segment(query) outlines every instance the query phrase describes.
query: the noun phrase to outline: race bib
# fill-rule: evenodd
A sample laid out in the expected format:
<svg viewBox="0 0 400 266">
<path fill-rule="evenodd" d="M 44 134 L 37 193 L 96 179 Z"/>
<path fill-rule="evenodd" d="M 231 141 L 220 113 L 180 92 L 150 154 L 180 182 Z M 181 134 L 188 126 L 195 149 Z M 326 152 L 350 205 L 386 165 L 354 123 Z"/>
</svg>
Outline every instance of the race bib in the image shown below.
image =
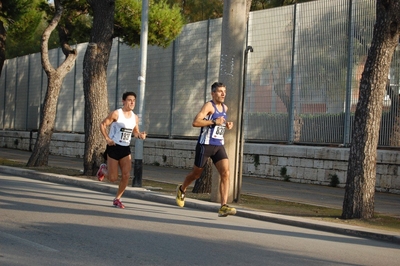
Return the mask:
<svg viewBox="0 0 400 266">
<path fill-rule="evenodd" d="M 130 142 L 132 133 L 132 129 L 123 128 L 122 127 L 121 132 L 120 138 L 121 142 Z"/>
<path fill-rule="evenodd" d="M 223 139 L 223 137 L 225 130 L 225 125 L 216 125 L 214 128 L 212 136 L 212 138 L 217 139 Z"/>
</svg>

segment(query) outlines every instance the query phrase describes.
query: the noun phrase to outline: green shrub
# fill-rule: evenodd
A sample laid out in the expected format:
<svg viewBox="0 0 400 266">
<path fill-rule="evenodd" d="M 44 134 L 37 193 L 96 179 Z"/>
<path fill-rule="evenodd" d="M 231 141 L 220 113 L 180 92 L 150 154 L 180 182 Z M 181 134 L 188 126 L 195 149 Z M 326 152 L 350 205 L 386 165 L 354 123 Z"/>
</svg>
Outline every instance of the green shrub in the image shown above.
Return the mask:
<svg viewBox="0 0 400 266">
<path fill-rule="evenodd" d="M 284 181 L 288 182 L 290 181 L 290 177 L 291 176 L 287 175 L 287 169 L 286 167 L 282 167 L 280 171 L 280 175 L 283 177 Z"/>
<path fill-rule="evenodd" d="M 335 174 L 331 175 L 333 174 L 329 174 L 330 186 L 333 187 L 337 187 L 338 183 L 339 185 L 340 183 L 338 176 Z"/>
</svg>

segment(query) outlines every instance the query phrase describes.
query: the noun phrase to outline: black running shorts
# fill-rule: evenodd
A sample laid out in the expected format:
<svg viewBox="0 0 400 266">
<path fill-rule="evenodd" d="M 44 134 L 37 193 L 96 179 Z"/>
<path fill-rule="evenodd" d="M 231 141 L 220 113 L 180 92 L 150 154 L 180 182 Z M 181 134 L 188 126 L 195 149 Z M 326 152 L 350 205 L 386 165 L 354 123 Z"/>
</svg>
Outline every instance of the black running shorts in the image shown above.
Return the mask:
<svg viewBox="0 0 400 266">
<path fill-rule="evenodd" d="M 115 146 L 111 146 L 107 145 L 106 150 L 106 154 L 111 158 L 119 161 L 121 159 L 131 154 L 130 147 L 131 146 L 123 146 L 116 144 Z"/>
<path fill-rule="evenodd" d="M 207 162 L 208 158 L 211 158 L 214 164 L 223 159 L 227 159 L 228 157 L 225 150 L 224 146 L 220 145 L 206 145 L 197 143 L 196 147 L 195 160 L 194 164 L 199 168 L 203 168 Z"/>
</svg>

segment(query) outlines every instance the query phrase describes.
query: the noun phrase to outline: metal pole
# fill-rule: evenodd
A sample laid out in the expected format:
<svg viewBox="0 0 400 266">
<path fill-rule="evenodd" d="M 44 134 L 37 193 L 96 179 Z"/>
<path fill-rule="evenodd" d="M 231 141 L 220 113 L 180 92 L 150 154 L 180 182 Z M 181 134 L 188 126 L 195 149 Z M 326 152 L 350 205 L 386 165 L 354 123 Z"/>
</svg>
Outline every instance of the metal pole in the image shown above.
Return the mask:
<svg viewBox="0 0 400 266">
<path fill-rule="evenodd" d="M 117 58 L 116 75 L 116 88 L 114 96 L 115 100 L 114 101 L 114 108 L 112 109 L 117 109 L 120 102 L 119 81 L 119 73 L 120 55 L 120 39 L 121 38 L 117 37 Z"/>
<path fill-rule="evenodd" d="M 30 130 L 29 127 L 28 120 L 29 122 L 29 114 L 30 94 L 30 81 L 31 75 L 30 77 L 31 65 L 31 59 L 32 55 L 28 55 L 28 77 L 27 96 L 26 109 L 27 111 L 25 117 L 25 130 Z"/>
<path fill-rule="evenodd" d="M 244 140 L 244 108 L 245 100 L 246 84 L 247 68 L 248 54 L 249 52 L 253 52 L 253 50 L 252 46 L 247 46 L 245 50 L 244 62 L 243 67 L 243 86 L 242 90 L 243 96 L 242 95 L 241 114 L 242 112 L 239 134 L 239 145 L 238 174 L 238 178 L 234 193 L 234 197 L 233 201 L 238 202 L 240 198 L 241 189 L 242 183 L 243 161 Z"/>
<path fill-rule="evenodd" d="M 169 113 L 170 114 L 168 130 L 168 138 L 172 138 L 172 127 L 174 120 L 174 113 L 173 111 L 175 103 L 175 71 L 176 63 L 175 65 L 176 59 L 176 51 L 177 49 L 176 44 L 176 40 L 173 41 L 172 53 L 172 57 L 171 78 L 171 93 L 170 91 L 171 103 Z"/>
<path fill-rule="evenodd" d="M 6 60 L 3 68 L 4 86 L 3 104 L 2 113 L 3 111 L 2 122 L 2 127 L 3 131 L 5 128 L 6 110 L 6 106 L 7 100 L 6 102 L 7 96 L 6 98 L 7 94 L 8 85 L 7 82 L 7 77 L 8 61 Z"/>
<path fill-rule="evenodd" d="M 289 118 L 289 135 L 288 144 L 293 144 L 295 139 L 294 133 L 295 127 L 294 128 L 295 112 L 295 98 L 294 100 L 295 94 L 294 95 L 295 85 L 295 76 L 297 71 L 296 67 L 297 63 L 297 51 L 296 53 L 297 45 L 297 25 L 296 27 L 297 19 L 298 6 L 295 2 L 294 8 L 293 31 L 292 52 L 292 58 L 291 79 L 290 97 Z"/>
<path fill-rule="evenodd" d="M 144 100 L 145 90 L 146 75 L 147 59 L 147 53 L 148 31 L 148 0 L 143 0 L 142 3 L 141 31 L 140 48 L 141 55 L 140 66 L 140 74 L 138 78 L 139 84 L 139 98 L 137 112 L 139 119 L 139 130 L 143 130 L 141 129 L 144 128 L 144 116 L 145 104 Z M 132 185 L 134 187 L 142 187 L 142 173 L 143 169 L 142 165 L 143 157 L 143 140 L 136 138 L 135 147 L 134 175 Z"/>
<path fill-rule="evenodd" d="M 351 141 L 350 137 L 351 123 L 351 93 L 352 79 L 353 69 L 352 65 L 353 61 L 353 55 L 354 41 L 352 35 L 354 31 L 353 8 L 353 1 L 351 0 L 349 1 L 348 24 L 348 55 L 347 68 L 346 93 L 345 106 L 344 135 L 343 143 L 344 147 L 348 147 Z"/>
</svg>

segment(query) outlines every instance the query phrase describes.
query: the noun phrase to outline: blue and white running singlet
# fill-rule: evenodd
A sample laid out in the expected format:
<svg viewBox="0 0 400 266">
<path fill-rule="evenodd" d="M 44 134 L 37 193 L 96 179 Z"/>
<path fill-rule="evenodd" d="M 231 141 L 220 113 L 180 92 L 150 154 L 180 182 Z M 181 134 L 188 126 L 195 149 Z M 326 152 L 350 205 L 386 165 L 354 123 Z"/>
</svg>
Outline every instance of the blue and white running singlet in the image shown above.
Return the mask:
<svg viewBox="0 0 400 266">
<path fill-rule="evenodd" d="M 214 145 L 224 145 L 224 135 L 226 126 L 225 123 L 221 125 L 202 127 L 201 127 L 200 131 L 200 135 L 198 141 L 199 144 Z M 215 112 L 212 114 L 205 117 L 205 120 L 212 120 L 216 119 L 220 117 L 224 117 L 225 121 L 227 120 L 227 115 L 225 111 L 225 106 L 226 105 L 222 104 L 222 108 L 223 108 L 222 112 L 219 112 L 214 102 L 211 99 L 210 103 L 211 102 L 214 108 Z"/>
<path fill-rule="evenodd" d="M 136 125 L 136 120 L 135 115 L 132 111 L 132 114 L 130 118 L 126 118 L 122 110 L 122 108 L 118 109 L 117 108 L 118 113 L 118 117 L 117 121 L 113 122 L 110 127 L 109 133 L 109 137 L 117 144 L 123 146 L 129 146 L 131 141 L 132 133 Z"/>
</svg>

